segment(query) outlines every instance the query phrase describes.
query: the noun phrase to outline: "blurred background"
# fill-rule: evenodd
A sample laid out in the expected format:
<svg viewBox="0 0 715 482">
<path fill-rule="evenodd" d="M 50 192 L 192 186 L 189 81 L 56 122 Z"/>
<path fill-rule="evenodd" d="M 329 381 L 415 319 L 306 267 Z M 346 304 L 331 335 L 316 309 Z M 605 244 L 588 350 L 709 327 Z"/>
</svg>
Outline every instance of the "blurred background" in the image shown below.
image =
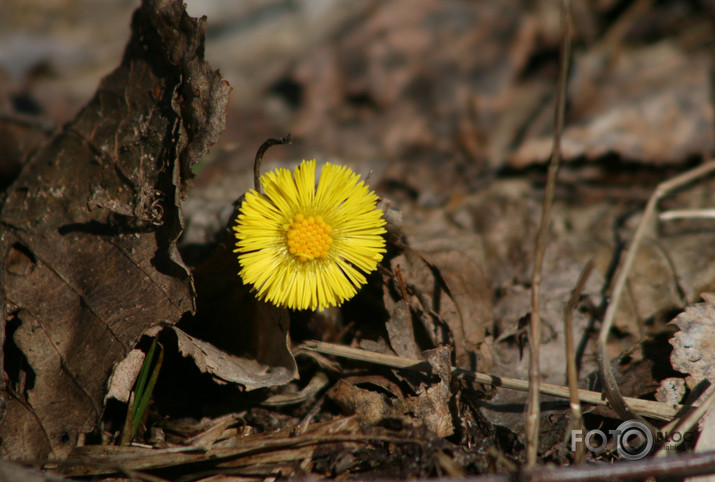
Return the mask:
<svg viewBox="0 0 715 482">
<path fill-rule="evenodd" d="M 227 126 L 220 142 L 197 168 L 196 186 L 183 208 L 188 221 L 184 244 L 205 244 L 227 222 L 232 202 L 251 186 L 251 166 L 256 150 L 265 139 L 292 133 L 295 144 L 271 149 L 264 168 L 311 159 L 346 163 L 368 178 L 372 186 L 401 204 L 409 227 L 428 231 L 430 224 L 413 218 L 409 210 L 444 208 L 457 216 L 456 223 L 470 230 L 477 228 L 471 214 L 458 212 L 466 197 L 482 191 L 497 179 L 520 177 L 537 187 L 535 199 L 539 199 L 543 164 L 549 156 L 558 53 L 560 1 L 505 0 L 500 2 L 413 0 L 248 0 L 244 1 L 187 0 L 189 14 L 207 17 L 206 57 L 233 87 Z M 643 192 L 631 189 L 633 179 L 613 172 L 638 167 L 663 169 L 666 176 L 713 153 L 712 56 L 715 34 L 715 3 L 711 0 L 668 1 L 579 0 L 572 2 L 574 50 L 563 151 L 568 165 L 561 174 L 569 201 L 590 199 L 589 186 L 601 183 L 642 203 L 656 179 L 646 176 Z M 138 0 L 2 0 L 0 16 L 0 188 L 7 186 L 37 144 L 73 117 L 92 96 L 99 80 L 119 64 Z"/>
</svg>

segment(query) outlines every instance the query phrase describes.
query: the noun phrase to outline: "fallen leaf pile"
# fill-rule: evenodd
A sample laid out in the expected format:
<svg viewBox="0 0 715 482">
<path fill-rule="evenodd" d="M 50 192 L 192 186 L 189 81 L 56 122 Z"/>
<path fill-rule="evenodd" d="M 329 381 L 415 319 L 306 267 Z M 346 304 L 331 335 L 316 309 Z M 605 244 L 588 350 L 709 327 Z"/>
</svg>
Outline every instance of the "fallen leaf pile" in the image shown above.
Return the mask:
<svg viewBox="0 0 715 482">
<path fill-rule="evenodd" d="M 0 296 L 1 307 L 0 478 L 64 477 L 178 479 L 252 478 L 455 478 L 486 474 L 550 477 L 547 468 L 526 467 L 525 419 L 533 265 L 544 193 L 545 165 L 551 153 L 559 38 L 559 5 L 425 0 L 346 2 L 204 2 L 209 17 L 194 18 L 175 0 L 143 0 L 128 20 L 132 28 L 118 66 L 98 53 L 65 57 L 77 40 L 65 31 L 58 46 L 38 48 L 53 54 L 23 66 L 10 38 L 0 34 Z M 595 345 L 626 251 L 641 223 L 645 205 L 662 182 L 710 160 L 715 152 L 713 93 L 713 7 L 705 2 L 603 2 L 573 3 L 574 47 L 562 144 L 563 159 L 548 231 L 541 285 L 541 426 L 538 443 L 539 462 L 567 472 L 576 461 L 568 438 L 573 422 L 568 400 L 565 312 L 571 297 L 575 352 L 586 429 L 613 429 L 623 421 L 603 397 Z M 618 306 L 606 351 L 622 396 L 648 405 L 647 419 L 660 431 L 687 426 L 693 437 L 680 445 L 670 474 L 695 475 L 690 452 L 711 454 L 713 413 L 688 420 L 688 404 L 706 411 L 715 401 L 715 242 L 715 180 L 709 174 L 664 197 L 643 238 Z M 310 159 L 349 164 L 378 194 L 387 226 L 385 256 L 356 297 L 321 312 L 293 311 L 263 302 L 240 280 L 231 226 L 244 193 L 253 186 L 253 155 L 264 140 L 291 132 L 295 143 L 268 150 L 261 171 Z M 620 458 L 612 440 L 605 451 L 585 454 L 597 476 L 611 478 Z M 69 61 L 95 95 L 83 100 L 62 82 Z M 0 26 L 24 25 L 19 0 L 11 0 Z M 632 464 L 631 478 L 657 477 L 654 466 Z M 595 266 L 579 293 L 573 291 L 590 260 Z M 103 21 L 81 35 L 105 38 Z"/>
</svg>

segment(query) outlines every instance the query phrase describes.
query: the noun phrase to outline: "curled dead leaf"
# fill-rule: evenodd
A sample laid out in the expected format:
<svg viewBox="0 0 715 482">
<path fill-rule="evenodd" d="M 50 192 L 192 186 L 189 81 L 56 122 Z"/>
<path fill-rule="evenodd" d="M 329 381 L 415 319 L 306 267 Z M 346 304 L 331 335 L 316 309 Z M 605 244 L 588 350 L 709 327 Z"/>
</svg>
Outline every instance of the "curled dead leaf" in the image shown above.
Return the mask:
<svg viewBox="0 0 715 482">
<path fill-rule="evenodd" d="M 411 312 L 416 314 L 414 322 L 421 324 L 421 328 L 430 338 L 432 346 L 447 345 L 454 346 L 456 365 L 461 368 L 475 369 L 480 357 L 479 347 L 485 336 L 485 329 L 492 324 L 492 293 L 483 270 L 484 263 L 481 248 L 481 237 L 474 235 L 465 235 L 457 238 L 436 239 L 416 244 L 391 261 L 394 271 L 399 266 L 410 296 L 409 302 Z M 388 329 L 392 346 L 405 346 L 404 330 Z M 398 313 L 405 312 L 404 308 L 400 308 L 385 295 L 386 307 Z M 399 322 L 404 325 L 407 321 L 400 322 L 400 317 L 389 322 L 394 325 Z"/>
<path fill-rule="evenodd" d="M 182 229 L 180 198 L 188 189 L 191 168 L 222 132 L 230 86 L 203 60 L 205 21 L 189 17 L 179 2 L 146 0 L 134 14 L 131 38 L 120 66 L 101 81 L 93 100 L 70 123 L 31 158 L 7 194 L 0 217 L 3 228 L 0 245 L 4 269 L 0 275 L 3 324 L 10 337 L 3 367 L 8 376 L 1 396 L 8 407 L 0 425 L 3 455 L 9 458 L 37 459 L 66 456 L 74 446 L 81 432 L 94 430 L 101 415 L 107 378 L 114 364 L 125 357 L 146 329 L 161 322 L 174 323 L 195 307 L 192 279 L 175 246 Z"/>
<path fill-rule="evenodd" d="M 715 293 L 703 293 L 702 297 L 704 301 L 688 307 L 672 321 L 680 329 L 669 342 L 673 345 L 673 351 L 671 355 L 671 363 L 674 369 L 687 374 L 686 381 L 687 386 L 692 389 L 705 380 L 709 382 L 711 391 L 715 382 Z"/>
<path fill-rule="evenodd" d="M 233 383 L 243 386 L 247 391 L 284 384 L 295 378 L 297 370 L 294 366 L 292 370 L 285 367 L 270 367 L 259 363 L 251 358 L 237 357 L 222 350 L 207 342 L 189 335 L 176 327 L 169 328 L 176 336 L 178 349 L 181 354 L 192 358 L 201 372 L 210 373 L 218 383 Z"/>
</svg>

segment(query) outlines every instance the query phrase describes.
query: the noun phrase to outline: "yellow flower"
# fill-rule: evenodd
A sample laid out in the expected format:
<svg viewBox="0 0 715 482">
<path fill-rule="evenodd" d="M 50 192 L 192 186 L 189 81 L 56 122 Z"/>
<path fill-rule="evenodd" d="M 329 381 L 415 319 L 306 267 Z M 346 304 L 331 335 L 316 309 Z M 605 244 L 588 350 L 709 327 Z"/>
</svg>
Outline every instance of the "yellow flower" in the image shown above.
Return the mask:
<svg viewBox="0 0 715 482">
<path fill-rule="evenodd" d="M 355 295 L 358 288 L 366 282 L 365 274 L 375 270 L 385 251 L 384 230 L 385 223 L 380 210 L 376 208 L 377 197 L 350 168 L 325 163 L 316 187 L 316 160 L 302 162 L 293 175 L 288 169 L 277 169 L 263 175 L 259 180 L 265 194 L 251 190 L 246 194 L 234 227 L 241 276 L 244 282 L 253 286 L 259 299 L 266 300 L 278 306 L 294 309 L 320 309 L 341 304 Z"/>
</svg>

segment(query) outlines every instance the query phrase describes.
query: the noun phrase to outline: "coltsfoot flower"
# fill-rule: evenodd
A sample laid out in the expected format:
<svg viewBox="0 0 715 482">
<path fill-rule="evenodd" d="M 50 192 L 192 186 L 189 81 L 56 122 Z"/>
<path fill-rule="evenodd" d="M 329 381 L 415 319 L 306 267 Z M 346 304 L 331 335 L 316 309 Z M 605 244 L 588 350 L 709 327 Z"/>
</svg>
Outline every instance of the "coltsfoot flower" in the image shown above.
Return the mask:
<svg viewBox="0 0 715 482">
<path fill-rule="evenodd" d="M 257 291 L 257 297 L 279 306 L 294 309 L 320 309 L 341 304 L 354 296 L 366 280 L 365 275 L 375 270 L 385 251 L 385 221 L 380 210 L 376 208 L 377 197 L 351 168 L 325 163 L 316 187 L 316 160 L 302 162 L 292 174 L 290 170 L 280 168 L 262 175 L 260 182 L 265 194 L 252 190 L 246 193 L 234 228 L 241 278 Z"/>
</svg>

